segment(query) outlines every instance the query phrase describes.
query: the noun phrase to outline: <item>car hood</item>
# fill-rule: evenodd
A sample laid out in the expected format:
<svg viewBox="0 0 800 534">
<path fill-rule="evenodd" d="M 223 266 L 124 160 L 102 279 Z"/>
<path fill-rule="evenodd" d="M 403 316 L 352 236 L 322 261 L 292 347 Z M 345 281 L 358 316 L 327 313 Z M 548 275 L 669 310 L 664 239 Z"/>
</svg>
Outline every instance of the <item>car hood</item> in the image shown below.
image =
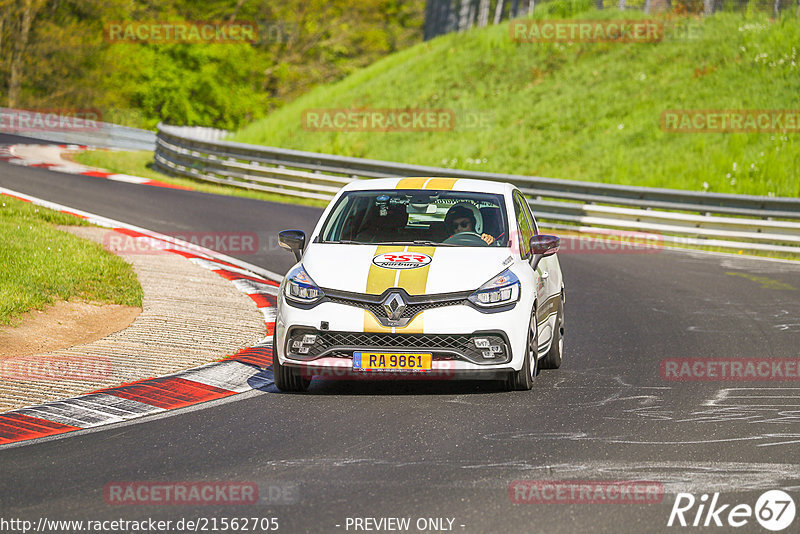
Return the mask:
<svg viewBox="0 0 800 534">
<path fill-rule="evenodd" d="M 302 262 L 309 276 L 322 288 L 358 293 L 380 294 L 389 287 L 402 287 L 410 294 L 436 294 L 474 290 L 501 272 L 511 264 L 511 252 L 510 248 L 480 247 L 461 247 L 389 246 L 311 243 L 305 253 Z M 395 266 L 404 266 L 412 253 L 412 264 L 422 263 L 421 267 L 399 269 Z M 382 258 L 384 267 L 376 265 Z M 397 254 L 387 258 L 381 254 Z M 391 260 L 400 260 L 394 264 Z"/>
</svg>

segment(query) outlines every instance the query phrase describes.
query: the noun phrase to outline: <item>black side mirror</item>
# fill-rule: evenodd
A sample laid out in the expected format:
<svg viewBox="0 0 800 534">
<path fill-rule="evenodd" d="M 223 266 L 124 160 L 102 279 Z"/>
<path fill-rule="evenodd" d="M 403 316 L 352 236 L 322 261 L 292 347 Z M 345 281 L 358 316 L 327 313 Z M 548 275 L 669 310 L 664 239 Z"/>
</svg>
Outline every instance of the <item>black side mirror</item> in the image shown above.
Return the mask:
<svg viewBox="0 0 800 534">
<path fill-rule="evenodd" d="M 530 243 L 531 252 L 536 255 L 549 256 L 556 253 L 558 250 L 560 242 L 560 238 L 552 235 L 536 235 L 531 238 Z"/>
<path fill-rule="evenodd" d="M 533 269 L 536 270 L 540 261 L 543 257 L 555 254 L 558 250 L 560 240 L 558 237 L 550 235 L 536 235 L 531 238 L 530 242 L 530 246 L 532 253 L 531 264 Z"/>
<path fill-rule="evenodd" d="M 297 261 L 299 262 L 305 245 L 306 235 L 302 230 L 291 229 L 289 230 L 284 230 L 279 232 L 279 245 L 283 248 L 293 252 Z"/>
</svg>

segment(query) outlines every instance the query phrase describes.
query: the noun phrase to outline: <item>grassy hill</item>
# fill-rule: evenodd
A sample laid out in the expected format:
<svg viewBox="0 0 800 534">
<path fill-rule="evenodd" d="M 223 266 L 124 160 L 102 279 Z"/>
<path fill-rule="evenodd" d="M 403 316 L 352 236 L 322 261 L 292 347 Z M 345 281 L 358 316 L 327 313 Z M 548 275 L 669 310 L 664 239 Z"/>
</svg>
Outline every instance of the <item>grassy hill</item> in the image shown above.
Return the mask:
<svg viewBox="0 0 800 534">
<path fill-rule="evenodd" d="M 420 164 L 591 181 L 724 192 L 788 196 L 800 195 L 800 133 L 675 133 L 662 131 L 659 122 L 662 110 L 673 109 L 800 109 L 800 19 L 794 16 L 771 22 L 766 15 L 719 13 L 706 19 L 674 17 L 667 21 L 667 36 L 659 43 L 513 43 L 509 36 L 508 23 L 441 37 L 391 55 L 337 83 L 319 87 L 235 134 L 236 141 Z M 458 125 L 454 130 L 434 132 L 317 132 L 302 129 L 303 110 L 322 108 L 408 108 L 453 109 L 458 120 L 468 116 L 482 118 L 484 125 Z M 537 8 L 533 18 L 633 19 L 646 17 L 639 12 L 594 11 L 582 0 L 572 3 L 550 3 Z"/>
</svg>

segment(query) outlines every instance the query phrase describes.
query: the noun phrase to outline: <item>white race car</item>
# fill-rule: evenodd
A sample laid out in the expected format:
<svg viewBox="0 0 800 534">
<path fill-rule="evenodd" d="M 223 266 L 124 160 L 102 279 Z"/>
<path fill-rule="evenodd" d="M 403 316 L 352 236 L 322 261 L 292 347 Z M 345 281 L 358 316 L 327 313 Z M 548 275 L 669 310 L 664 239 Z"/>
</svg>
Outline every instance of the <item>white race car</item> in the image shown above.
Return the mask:
<svg viewBox="0 0 800 534">
<path fill-rule="evenodd" d="M 564 283 L 556 254 L 559 238 L 540 234 L 525 197 L 512 184 L 466 179 L 438 178 L 394 178 L 354 181 L 343 188 L 325 209 L 305 249 L 306 237 L 301 230 L 283 230 L 278 238 L 281 246 L 293 251 L 298 262 L 286 275 L 280 287 L 274 335 L 273 369 L 276 386 L 283 391 L 305 391 L 314 376 L 352 378 L 474 378 L 503 380 L 509 389 L 530 390 L 539 368 L 558 368 L 562 360 L 564 324 Z"/>
</svg>

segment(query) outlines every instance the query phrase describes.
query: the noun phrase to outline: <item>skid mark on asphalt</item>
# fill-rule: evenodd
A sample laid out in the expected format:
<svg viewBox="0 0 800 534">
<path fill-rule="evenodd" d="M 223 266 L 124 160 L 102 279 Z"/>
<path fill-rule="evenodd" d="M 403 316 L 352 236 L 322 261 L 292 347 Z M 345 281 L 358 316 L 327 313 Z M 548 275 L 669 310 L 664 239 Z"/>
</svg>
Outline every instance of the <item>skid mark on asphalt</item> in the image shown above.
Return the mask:
<svg viewBox="0 0 800 534">
<path fill-rule="evenodd" d="M 408 483 L 403 477 L 403 472 L 415 473 L 410 467 L 418 467 L 436 473 L 435 480 L 430 482 L 433 487 L 469 486 L 475 488 L 492 488 L 505 489 L 511 481 L 520 479 L 569 480 L 647 480 L 661 482 L 667 495 L 680 492 L 703 493 L 722 491 L 729 493 L 780 488 L 800 488 L 800 465 L 784 463 L 711 462 L 705 461 L 653 461 L 644 465 L 621 461 L 581 461 L 573 463 L 544 464 L 526 460 L 511 460 L 496 462 L 476 462 L 431 458 L 415 461 L 401 461 L 382 458 L 344 457 L 305 457 L 289 459 L 265 461 L 260 467 L 274 474 L 276 468 L 291 470 L 301 468 L 313 470 L 320 473 L 320 484 L 332 483 L 338 486 L 349 484 L 363 484 L 372 477 L 389 486 L 401 486 Z"/>
<path fill-rule="evenodd" d="M 628 382 L 621 376 L 604 375 L 596 369 L 590 372 L 562 370 L 562 375 L 551 385 L 540 388 L 543 394 L 564 396 L 564 400 L 549 401 L 580 414 L 589 422 L 596 418 L 633 423 L 655 423 L 655 426 L 638 427 L 635 433 L 608 435 L 596 432 L 588 433 L 581 430 L 581 418 L 572 421 L 574 431 L 551 433 L 535 430 L 486 435 L 483 439 L 496 440 L 558 441 L 562 440 L 621 445 L 648 446 L 685 446 L 737 442 L 758 447 L 774 447 L 800 444 L 800 387 L 740 387 L 711 389 L 709 400 L 682 408 L 680 386 L 637 386 Z M 692 435 L 702 437 L 691 439 L 675 439 L 684 433 L 687 424 L 697 424 L 699 430 Z"/>
</svg>

